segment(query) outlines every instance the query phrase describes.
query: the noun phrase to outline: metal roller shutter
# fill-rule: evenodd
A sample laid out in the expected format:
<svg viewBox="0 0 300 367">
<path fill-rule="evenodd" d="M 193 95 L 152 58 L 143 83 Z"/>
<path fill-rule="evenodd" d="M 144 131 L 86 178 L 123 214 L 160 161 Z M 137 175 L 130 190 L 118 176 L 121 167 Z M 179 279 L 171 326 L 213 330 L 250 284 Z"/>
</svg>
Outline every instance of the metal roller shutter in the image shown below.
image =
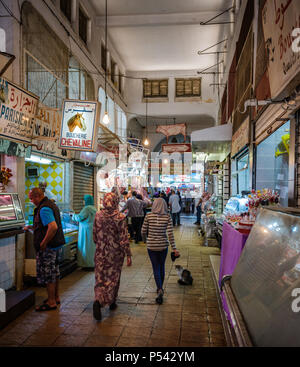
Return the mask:
<svg viewBox="0 0 300 367">
<path fill-rule="evenodd" d="M 83 207 L 83 201 L 84 195 L 88 194 L 94 196 L 94 166 L 86 166 L 82 163 L 78 162 L 74 162 L 73 183 L 73 209 L 76 213 L 80 212 Z"/>
</svg>

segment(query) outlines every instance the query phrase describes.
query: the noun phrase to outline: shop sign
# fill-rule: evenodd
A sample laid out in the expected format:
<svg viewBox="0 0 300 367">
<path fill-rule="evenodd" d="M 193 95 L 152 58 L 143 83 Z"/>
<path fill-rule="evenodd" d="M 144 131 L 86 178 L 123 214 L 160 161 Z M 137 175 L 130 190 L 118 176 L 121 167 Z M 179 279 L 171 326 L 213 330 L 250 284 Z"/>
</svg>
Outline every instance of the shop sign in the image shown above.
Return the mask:
<svg viewBox="0 0 300 367">
<path fill-rule="evenodd" d="M 162 144 L 162 152 L 171 154 L 172 153 L 181 153 L 192 152 L 191 145 L 192 144 L 184 143 L 181 144 L 178 143 L 174 144 Z"/>
<path fill-rule="evenodd" d="M 61 111 L 58 109 L 52 108 L 39 104 L 37 114 L 35 120 L 33 131 L 33 137 L 32 144 L 36 146 L 33 150 L 57 157 L 67 159 L 71 159 L 71 152 L 64 149 L 60 149 L 58 146 L 60 133 L 61 117 Z"/>
<path fill-rule="evenodd" d="M 248 144 L 249 144 L 250 122 L 249 115 L 247 118 L 242 124 L 239 128 L 234 134 L 232 138 L 231 156 L 235 155 L 243 148 Z"/>
<path fill-rule="evenodd" d="M 183 138 L 186 139 L 186 124 L 184 123 L 182 124 L 165 125 L 161 125 L 156 128 L 156 132 L 159 133 L 161 133 L 167 137 L 167 143 L 168 141 L 169 136 L 175 136 L 179 134 L 181 134 L 185 137 Z"/>
<path fill-rule="evenodd" d="M 38 101 L 39 98 L 3 78 L 0 78 L 0 135 L 14 141 L 26 143 L 31 143 L 34 122 Z"/>
<path fill-rule="evenodd" d="M 293 48 L 293 44 L 296 40 L 297 34 L 295 34 L 294 30 L 300 27 L 300 0 L 267 0 L 262 13 L 265 44 L 268 57 L 268 69 L 271 92 L 271 97 L 275 99 L 283 89 L 296 75 L 299 71 L 300 52 L 294 52 Z"/>
<path fill-rule="evenodd" d="M 97 135 L 99 118 L 100 114 L 100 108 L 101 104 L 99 102 L 74 100 L 64 100 L 62 111 L 62 119 L 59 146 L 62 149 L 85 151 L 95 151 L 96 147 L 95 146 Z"/>
</svg>

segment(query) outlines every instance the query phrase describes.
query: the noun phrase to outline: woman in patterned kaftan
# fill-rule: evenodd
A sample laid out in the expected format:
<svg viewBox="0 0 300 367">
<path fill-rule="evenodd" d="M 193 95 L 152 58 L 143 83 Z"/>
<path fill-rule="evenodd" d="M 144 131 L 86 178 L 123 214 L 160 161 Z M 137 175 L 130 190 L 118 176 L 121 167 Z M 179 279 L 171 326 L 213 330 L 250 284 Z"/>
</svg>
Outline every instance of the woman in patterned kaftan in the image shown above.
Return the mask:
<svg viewBox="0 0 300 367">
<path fill-rule="evenodd" d="M 108 304 L 112 311 L 117 307 L 116 303 L 120 282 L 121 272 L 124 260 L 125 254 L 127 255 L 127 266 L 131 266 L 132 262 L 128 236 L 126 219 L 125 215 L 120 213 L 118 209 L 119 205 L 119 199 L 115 193 L 109 193 L 104 196 L 103 205 L 104 209 L 97 212 L 94 223 L 93 232 L 93 239 L 96 245 L 95 260 L 95 299 L 93 309 L 95 319 L 101 320 L 101 308 Z"/>
</svg>

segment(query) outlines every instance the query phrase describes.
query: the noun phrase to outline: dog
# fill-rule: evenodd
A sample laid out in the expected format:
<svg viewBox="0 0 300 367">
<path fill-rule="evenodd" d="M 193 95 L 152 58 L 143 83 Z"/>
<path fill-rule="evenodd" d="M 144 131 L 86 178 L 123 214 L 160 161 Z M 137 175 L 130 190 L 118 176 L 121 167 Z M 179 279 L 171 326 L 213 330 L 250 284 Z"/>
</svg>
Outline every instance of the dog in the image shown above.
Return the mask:
<svg viewBox="0 0 300 367">
<path fill-rule="evenodd" d="M 181 265 L 175 265 L 175 268 L 180 279 L 178 281 L 179 284 L 182 285 L 192 285 L 193 281 L 193 279 L 191 275 L 191 273 L 188 269 L 184 269 Z"/>
</svg>

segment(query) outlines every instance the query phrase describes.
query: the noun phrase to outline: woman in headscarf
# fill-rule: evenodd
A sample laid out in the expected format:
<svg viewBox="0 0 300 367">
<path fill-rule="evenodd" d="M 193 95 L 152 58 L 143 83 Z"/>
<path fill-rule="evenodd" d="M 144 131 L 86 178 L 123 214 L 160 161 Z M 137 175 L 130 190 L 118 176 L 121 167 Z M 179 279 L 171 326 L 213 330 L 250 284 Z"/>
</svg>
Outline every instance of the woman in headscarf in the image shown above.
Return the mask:
<svg viewBox="0 0 300 367">
<path fill-rule="evenodd" d="M 127 255 L 127 266 L 131 266 L 132 263 L 125 215 L 120 213 L 118 209 L 119 203 L 119 198 L 113 193 L 107 193 L 104 198 L 103 203 L 104 210 L 97 212 L 94 223 L 93 236 L 96 245 L 95 260 L 95 300 L 93 306 L 93 313 L 96 320 L 101 320 L 101 307 L 108 305 L 112 311 L 117 307 L 116 301 L 120 283 L 121 272 L 124 260 L 125 254 Z"/>
<path fill-rule="evenodd" d="M 175 256 L 179 256 L 179 252 L 176 248 L 173 231 L 172 221 L 168 212 L 168 208 L 166 202 L 163 198 L 156 198 L 152 206 L 152 211 L 146 215 L 142 229 L 142 235 L 146 240 L 148 253 L 152 264 L 153 272 L 157 288 L 157 294 L 156 303 L 161 304 L 163 303 L 163 286 L 165 275 L 165 264 L 169 243 L 170 243 L 175 254 Z"/>
<path fill-rule="evenodd" d="M 95 244 L 93 240 L 93 225 L 96 213 L 96 209 L 94 205 L 94 201 L 93 196 L 89 195 L 85 195 L 84 198 L 85 205 L 79 214 L 74 214 L 72 218 L 74 221 L 79 222 L 78 247 L 78 253 L 77 258 L 79 266 L 85 268 L 94 268 Z"/>
</svg>

